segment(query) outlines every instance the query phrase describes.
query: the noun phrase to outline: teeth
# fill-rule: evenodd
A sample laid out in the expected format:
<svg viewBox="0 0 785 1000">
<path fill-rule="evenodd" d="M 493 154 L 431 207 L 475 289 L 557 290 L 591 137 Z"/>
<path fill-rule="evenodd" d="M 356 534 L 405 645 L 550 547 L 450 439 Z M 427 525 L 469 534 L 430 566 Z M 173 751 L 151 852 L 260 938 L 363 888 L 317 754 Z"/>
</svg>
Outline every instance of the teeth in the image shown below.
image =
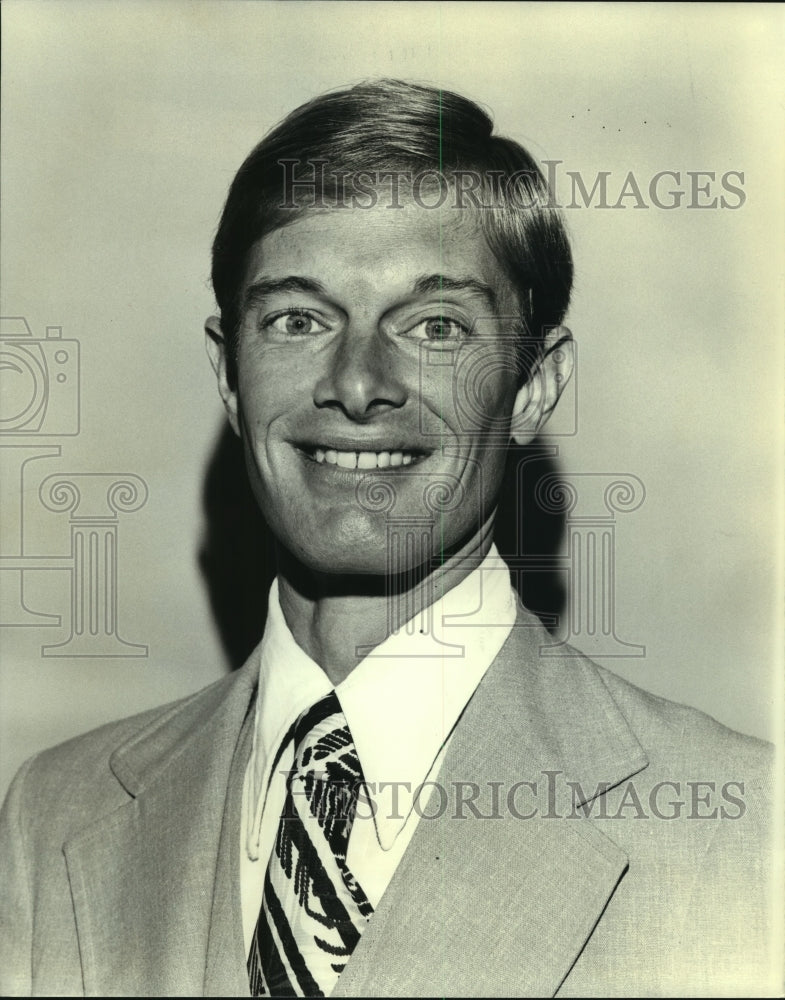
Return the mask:
<svg viewBox="0 0 785 1000">
<path fill-rule="evenodd" d="M 398 451 L 383 451 L 378 453 L 367 451 L 340 451 L 318 447 L 314 451 L 313 456 L 317 463 L 336 465 L 341 468 L 366 470 L 410 465 L 416 459 L 413 453 Z"/>
</svg>

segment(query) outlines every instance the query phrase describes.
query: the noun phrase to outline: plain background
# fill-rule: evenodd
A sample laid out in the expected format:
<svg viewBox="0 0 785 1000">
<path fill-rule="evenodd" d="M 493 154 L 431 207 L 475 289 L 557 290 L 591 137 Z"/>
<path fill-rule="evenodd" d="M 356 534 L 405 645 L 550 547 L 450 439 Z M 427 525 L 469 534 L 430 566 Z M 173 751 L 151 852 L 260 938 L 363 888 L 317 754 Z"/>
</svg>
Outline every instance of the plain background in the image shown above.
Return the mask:
<svg viewBox="0 0 785 1000">
<path fill-rule="evenodd" d="M 633 208 L 568 210 L 577 268 L 575 297 L 568 321 L 579 345 L 577 434 L 557 437 L 564 472 L 633 473 L 647 487 L 644 504 L 617 522 L 617 615 L 619 636 L 646 646 L 646 657 L 601 662 L 653 692 L 697 706 L 741 731 L 774 739 L 781 705 L 783 248 L 783 8 L 775 5 L 687 5 L 188 2 L 9 2 L 3 3 L 2 240 L 2 315 L 25 317 L 37 338 L 52 324 L 81 343 L 81 431 L 59 440 L 62 456 L 39 461 L 23 496 L 26 551 L 48 555 L 68 553 L 68 518 L 42 510 L 37 493 L 39 479 L 54 472 L 134 473 L 150 490 L 145 507 L 119 520 L 119 633 L 150 648 L 147 658 L 44 658 L 40 647 L 66 637 L 58 628 L 7 628 L 2 631 L 0 794 L 24 757 L 96 725 L 198 690 L 227 670 L 197 558 L 204 527 L 203 476 L 224 419 L 203 347 L 202 322 L 214 307 L 209 282 L 209 247 L 229 182 L 248 150 L 289 110 L 326 89 L 381 75 L 410 78 L 457 90 L 491 108 L 500 132 L 591 180 L 599 170 L 610 171 L 609 190 L 616 193 L 630 170 L 644 189 L 659 170 L 692 171 L 743 171 L 745 202 L 738 210 Z M 67 615 L 67 573 L 30 573 L 29 595 L 38 610 Z M 3 533 L 17 532 L 19 483 L 8 477 Z"/>
</svg>

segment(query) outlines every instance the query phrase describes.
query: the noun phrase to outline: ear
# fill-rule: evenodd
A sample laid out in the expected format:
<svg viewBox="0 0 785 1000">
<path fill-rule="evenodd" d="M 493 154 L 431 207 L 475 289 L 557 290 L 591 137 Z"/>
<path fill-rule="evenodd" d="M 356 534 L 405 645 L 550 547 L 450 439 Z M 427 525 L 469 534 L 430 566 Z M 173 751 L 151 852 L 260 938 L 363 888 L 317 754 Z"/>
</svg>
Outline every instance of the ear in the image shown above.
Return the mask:
<svg viewBox="0 0 785 1000">
<path fill-rule="evenodd" d="M 525 385 L 518 391 L 513 408 L 511 427 L 511 435 L 518 445 L 528 444 L 546 423 L 571 375 L 574 364 L 574 347 L 571 331 L 565 326 L 558 326 L 549 331 L 543 344 L 542 352 Z"/>
<path fill-rule="evenodd" d="M 217 378 L 219 392 L 228 416 L 229 422 L 235 433 L 240 436 L 238 413 L 238 402 L 237 391 L 228 374 L 227 343 L 221 327 L 220 318 L 216 316 L 209 316 L 205 323 L 206 343 L 207 353 Z"/>
</svg>

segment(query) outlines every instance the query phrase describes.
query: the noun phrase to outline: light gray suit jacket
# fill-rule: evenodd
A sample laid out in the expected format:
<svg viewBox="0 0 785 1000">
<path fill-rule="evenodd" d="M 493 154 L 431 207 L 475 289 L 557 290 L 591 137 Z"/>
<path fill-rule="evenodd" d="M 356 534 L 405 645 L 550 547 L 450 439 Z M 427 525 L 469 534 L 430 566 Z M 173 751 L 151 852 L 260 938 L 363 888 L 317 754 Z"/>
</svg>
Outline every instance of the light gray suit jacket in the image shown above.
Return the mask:
<svg viewBox="0 0 785 1000">
<path fill-rule="evenodd" d="M 516 626 L 461 717 L 438 779 L 448 800 L 438 818 L 421 820 L 402 862 L 336 988 L 334 996 L 696 996 L 780 994 L 781 974 L 770 927 L 769 746 L 726 729 L 698 711 L 651 696 L 580 656 L 542 657 L 539 648 L 551 640 L 534 619 L 521 609 Z M 23 767 L 9 792 L 1 820 L 0 990 L 7 994 L 170 995 L 246 995 L 238 879 L 240 789 L 256 680 L 256 657 L 241 670 L 182 702 L 111 724 L 40 755 Z M 468 805 L 473 785 L 479 785 L 475 816 Z M 489 808 L 494 782 L 498 806 Z"/>
</svg>

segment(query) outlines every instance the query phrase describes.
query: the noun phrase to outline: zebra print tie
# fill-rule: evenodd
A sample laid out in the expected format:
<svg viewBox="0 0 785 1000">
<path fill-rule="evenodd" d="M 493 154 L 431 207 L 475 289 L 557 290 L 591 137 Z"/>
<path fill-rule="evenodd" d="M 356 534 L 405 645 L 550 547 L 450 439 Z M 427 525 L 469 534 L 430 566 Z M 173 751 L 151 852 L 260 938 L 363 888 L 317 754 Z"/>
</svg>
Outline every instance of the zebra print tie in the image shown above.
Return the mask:
<svg viewBox="0 0 785 1000">
<path fill-rule="evenodd" d="M 346 864 L 347 847 L 363 773 L 337 696 L 333 692 L 302 714 L 291 729 L 296 750 L 293 769 L 288 778 L 286 800 L 264 882 L 263 899 L 247 962 L 251 992 L 253 996 L 318 997 L 329 995 L 374 910 Z"/>
</svg>

